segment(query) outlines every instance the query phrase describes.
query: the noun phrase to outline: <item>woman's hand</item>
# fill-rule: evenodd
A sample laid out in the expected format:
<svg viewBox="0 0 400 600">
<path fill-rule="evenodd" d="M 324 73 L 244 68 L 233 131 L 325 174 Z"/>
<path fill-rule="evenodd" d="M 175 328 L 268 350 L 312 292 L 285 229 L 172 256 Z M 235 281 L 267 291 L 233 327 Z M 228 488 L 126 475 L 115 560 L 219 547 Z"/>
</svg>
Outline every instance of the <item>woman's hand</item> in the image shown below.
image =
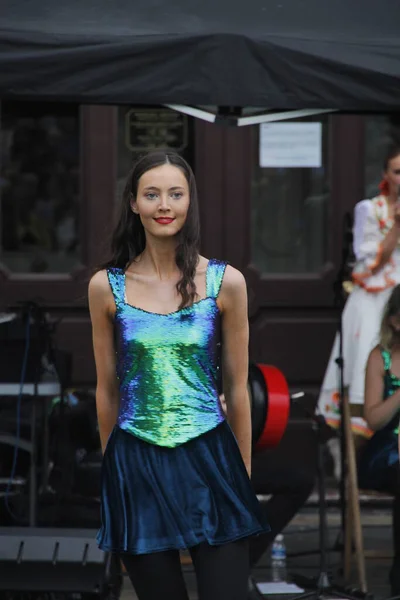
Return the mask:
<svg viewBox="0 0 400 600">
<path fill-rule="evenodd" d="M 400 201 L 396 202 L 394 213 L 394 217 L 393 215 L 395 225 L 400 229 Z"/>
<path fill-rule="evenodd" d="M 222 409 L 225 415 L 227 415 L 227 406 L 225 396 L 223 393 L 219 395 L 220 402 L 222 407 Z M 245 465 L 249 478 L 251 477 L 251 461 L 250 461 L 246 464 L 245 462 Z"/>
</svg>

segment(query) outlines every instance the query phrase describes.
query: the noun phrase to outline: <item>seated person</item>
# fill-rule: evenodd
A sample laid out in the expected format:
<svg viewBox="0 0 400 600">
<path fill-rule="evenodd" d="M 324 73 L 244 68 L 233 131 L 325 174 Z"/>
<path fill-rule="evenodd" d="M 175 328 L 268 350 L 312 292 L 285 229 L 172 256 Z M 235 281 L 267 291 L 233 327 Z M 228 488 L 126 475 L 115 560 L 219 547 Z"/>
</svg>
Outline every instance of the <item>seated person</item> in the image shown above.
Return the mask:
<svg viewBox="0 0 400 600">
<path fill-rule="evenodd" d="M 393 596 L 400 594 L 400 522 L 399 447 L 398 432 L 400 409 L 400 285 L 397 285 L 393 290 L 385 308 L 382 320 L 379 344 L 371 352 L 368 359 L 366 373 L 364 415 L 369 427 L 375 432 L 360 453 L 359 466 L 359 487 L 393 494 L 393 529 L 394 557 L 389 577 Z"/>
</svg>

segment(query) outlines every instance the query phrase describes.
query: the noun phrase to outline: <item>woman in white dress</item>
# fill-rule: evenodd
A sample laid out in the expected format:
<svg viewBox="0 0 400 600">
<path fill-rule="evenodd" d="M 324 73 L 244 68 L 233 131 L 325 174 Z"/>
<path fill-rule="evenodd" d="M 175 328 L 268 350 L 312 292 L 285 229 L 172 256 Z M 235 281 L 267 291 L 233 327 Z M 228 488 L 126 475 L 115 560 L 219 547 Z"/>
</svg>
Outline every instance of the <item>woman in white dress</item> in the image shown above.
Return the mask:
<svg viewBox="0 0 400 600">
<path fill-rule="evenodd" d="M 364 385 L 366 365 L 369 353 L 378 342 L 382 312 L 394 285 L 400 282 L 400 204 L 399 200 L 400 178 L 400 146 L 391 149 L 384 160 L 382 181 L 380 185 L 380 195 L 370 200 L 364 200 L 356 204 L 354 218 L 353 243 L 356 262 L 352 275 L 353 289 L 346 303 L 342 316 L 344 375 L 344 387 L 351 405 L 364 405 Z M 318 401 L 318 411 L 325 416 L 328 424 L 334 429 L 338 428 L 340 420 L 339 405 L 339 373 L 336 361 L 339 351 L 339 340 L 336 336 Z M 362 416 L 356 416 L 352 418 L 353 432 L 367 438 L 372 434 Z M 362 410 L 355 412 L 362 414 Z"/>
</svg>

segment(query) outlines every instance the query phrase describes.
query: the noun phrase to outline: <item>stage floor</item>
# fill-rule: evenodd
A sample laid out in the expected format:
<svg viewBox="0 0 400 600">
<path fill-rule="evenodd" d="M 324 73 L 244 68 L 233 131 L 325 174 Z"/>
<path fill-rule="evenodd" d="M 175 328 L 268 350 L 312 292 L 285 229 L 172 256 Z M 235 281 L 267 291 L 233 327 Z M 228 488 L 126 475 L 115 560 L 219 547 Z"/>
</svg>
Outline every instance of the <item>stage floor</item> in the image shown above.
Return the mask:
<svg viewBox="0 0 400 600">
<path fill-rule="evenodd" d="M 389 508 L 363 508 L 362 515 L 365 548 L 367 557 L 366 564 L 368 583 L 368 590 L 378 600 L 390 597 L 390 588 L 388 584 L 388 572 L 391 562 L 392 538 L 391 517 Z M 289 575 L 298 574 L 311 577 L 318 574 L 319 558 L 318 531 L 318 513 L 316 507 L 306 507 L 294 520 L 284 532 L 288 555 L 287 563 Z M 328 519 L 330 548 L 334 547 L 339 531 L 339 512 L 335 509 L 330 509 Z M 265 555 L 254 573 L 257 582 L 270 581 L 269 556 Z M 185 576 L 190 594 L 190 600 L 197 600 L 195 578 L 192 567 L 189 565 L 184 567 Z M 338 552 L 330 551 L 330 569 L 333 574 L 337 573 L 340 566 L 340 556 Z M 136 600 L 136 596 L 133 591 L 128 579 L 126 577 L 122 600 Z M 314 550 L 317 552 L 308 556 L 290 556 L 292 554 Z M 352 584 L 357 588 L 357 573 L 353 564 Z M 274 599 L 282 598 L 291 599 L 289 595 L 279 596 L 267 596 Z"/>
</svg>

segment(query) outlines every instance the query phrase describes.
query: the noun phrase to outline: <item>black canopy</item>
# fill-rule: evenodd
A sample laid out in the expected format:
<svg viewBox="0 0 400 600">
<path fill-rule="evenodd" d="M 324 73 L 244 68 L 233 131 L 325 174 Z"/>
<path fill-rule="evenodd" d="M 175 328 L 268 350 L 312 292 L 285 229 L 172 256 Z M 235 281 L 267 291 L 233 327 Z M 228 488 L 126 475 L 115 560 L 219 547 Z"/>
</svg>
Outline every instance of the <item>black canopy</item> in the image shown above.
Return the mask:
<svg viewBox="0 0 400 600">
<path fill-rule="evenodd" d="M 80 102 L 146 104 L 175 104 L 266 107 L 270 109 L 325 108 L 344 110 L 398 110 L 400 98 L 400 1 L 395 0 L 0 0 L 0 95 L 36 98 L 75 100 Z"/>
</svg>

